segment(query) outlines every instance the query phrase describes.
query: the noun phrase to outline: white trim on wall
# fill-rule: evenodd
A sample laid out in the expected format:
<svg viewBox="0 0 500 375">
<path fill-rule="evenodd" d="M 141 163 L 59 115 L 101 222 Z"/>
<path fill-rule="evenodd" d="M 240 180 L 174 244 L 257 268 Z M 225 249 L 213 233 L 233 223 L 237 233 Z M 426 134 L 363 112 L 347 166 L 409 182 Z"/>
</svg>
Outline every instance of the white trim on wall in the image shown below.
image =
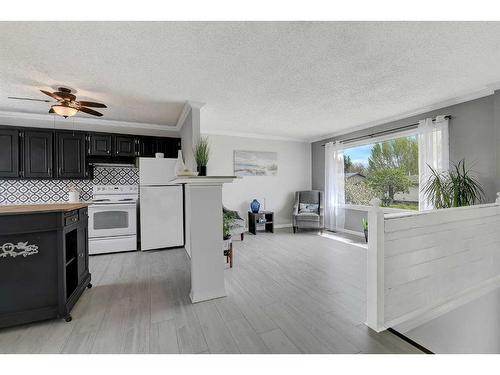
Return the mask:
<svg viewBox="0 0 500 375">
<path fill-rule="evenodd" d="M 205 129 L 200 132 L 205 135 L 216 135 L 227 136 L 247 138 L 260 139 L 272 140 L 283 141 L 295 142 L 304 143 L 311 143 L 307 140 L 289 137 L 276 136 L 270 135 L 266 135 L 254 133 L 237 132 L 221 130 L 209 130 Z"/>
</svg>

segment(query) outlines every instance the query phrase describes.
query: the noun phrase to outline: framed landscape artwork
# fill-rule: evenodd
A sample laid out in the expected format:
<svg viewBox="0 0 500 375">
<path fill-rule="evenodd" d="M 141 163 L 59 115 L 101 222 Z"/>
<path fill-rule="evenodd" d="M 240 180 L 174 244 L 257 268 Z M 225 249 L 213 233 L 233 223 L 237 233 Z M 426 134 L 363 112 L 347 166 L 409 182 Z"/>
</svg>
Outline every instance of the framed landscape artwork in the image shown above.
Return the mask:
<svg viewBox="0 0 500 375">
<path fill-rule="evenodd" d="M 234 176 L 273 176 L 277 175 L 278 166 L 277 161 L 277 152 L 248 151 L 244 151 L 234 150 Z"/>
</svg>

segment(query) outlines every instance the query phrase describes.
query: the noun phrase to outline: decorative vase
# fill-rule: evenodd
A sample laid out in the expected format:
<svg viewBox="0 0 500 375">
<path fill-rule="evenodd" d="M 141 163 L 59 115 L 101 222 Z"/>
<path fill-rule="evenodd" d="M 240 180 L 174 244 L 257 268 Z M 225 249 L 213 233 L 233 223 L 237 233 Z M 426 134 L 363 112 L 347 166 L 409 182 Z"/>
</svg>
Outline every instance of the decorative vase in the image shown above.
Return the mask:
<svg viewBox="0 0 500 375">
<path fill-rule="evenodd" d="M 206 176 L 207 171 L 207 167 L 205 166 L 197 166 L 197 171 L 200 173 L 197 175 L 202 176 Z"/>
<path fill-rule="evenodd" d="M 364 229 L 364 234 L 366 243 L 368 243 L 368 229 Z"/>
<path fill-rule="evenodd" d="M 258 213 L 260 208 L 260 203 L 255 199 L 254 198 L 250 205 L 251 211 L 254 213 Z"/>
<path fill-rule="evenodd" d="M 184 162 L 183 163 L 182 151 L 180 150 L 178 150 L 178 156 L 177 161 L 175 167 L 175 171 L 176 175 L 179 175 L 183 173 L 186 168 Z"/>
</svg>

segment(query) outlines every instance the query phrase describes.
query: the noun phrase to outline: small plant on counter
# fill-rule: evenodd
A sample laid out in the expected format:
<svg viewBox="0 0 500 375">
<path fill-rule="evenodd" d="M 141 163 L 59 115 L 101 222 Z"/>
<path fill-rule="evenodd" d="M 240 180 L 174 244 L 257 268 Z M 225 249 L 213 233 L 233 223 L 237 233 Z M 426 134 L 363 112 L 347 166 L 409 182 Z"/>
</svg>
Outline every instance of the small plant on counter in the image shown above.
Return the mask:
<svg viewBox="0 0 500 375">
<path fill-rule="evenodd" d="M 366 242 L 368 242 L 368 220 L 366 218 L 362 218 L 362 225 L 365 237 Z"/>
<path fill-rule="evenodd" d="M 198 171 L 200 176 L 206 176 L 206 170 L 209 158 L 210 149 L 209 142 L 207 137 L 201 137 L 196 144 L 194 149 L 194 153 Z"/>
</svg>

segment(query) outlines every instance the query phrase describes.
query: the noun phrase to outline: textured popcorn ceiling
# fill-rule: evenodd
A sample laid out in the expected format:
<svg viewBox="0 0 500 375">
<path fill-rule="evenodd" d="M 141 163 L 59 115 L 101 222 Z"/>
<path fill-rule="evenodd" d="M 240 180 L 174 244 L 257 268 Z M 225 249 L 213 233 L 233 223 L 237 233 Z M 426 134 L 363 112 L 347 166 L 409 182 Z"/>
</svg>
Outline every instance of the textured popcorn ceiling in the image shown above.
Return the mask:
<svg viewBox="0 0 500 375">
<path fill-rule="evenodd" d="M 4 23 L 0 24 L 0 110 L 46 113 L 47 104 L 7 100 L 7 96 L 44 97 L 36 91 L 63 84 L 78 89 L 81 98 L 105 102 L 110 108 L 103 111 L 106 119 L 170 125 L 175 125 L 186 99 L 206 103 L 202 111 L 202 129 L 207 131 L 250 133 L 307 139 L 315 138 L 414 110 L 442 101 L 482 89 L 487 85 L 500 81 L 500 23 L 419 23 L 287 22 L 251 23 L 247 22 L 121 23 L 115 22 L 93 23 Z"/>
</svg>

